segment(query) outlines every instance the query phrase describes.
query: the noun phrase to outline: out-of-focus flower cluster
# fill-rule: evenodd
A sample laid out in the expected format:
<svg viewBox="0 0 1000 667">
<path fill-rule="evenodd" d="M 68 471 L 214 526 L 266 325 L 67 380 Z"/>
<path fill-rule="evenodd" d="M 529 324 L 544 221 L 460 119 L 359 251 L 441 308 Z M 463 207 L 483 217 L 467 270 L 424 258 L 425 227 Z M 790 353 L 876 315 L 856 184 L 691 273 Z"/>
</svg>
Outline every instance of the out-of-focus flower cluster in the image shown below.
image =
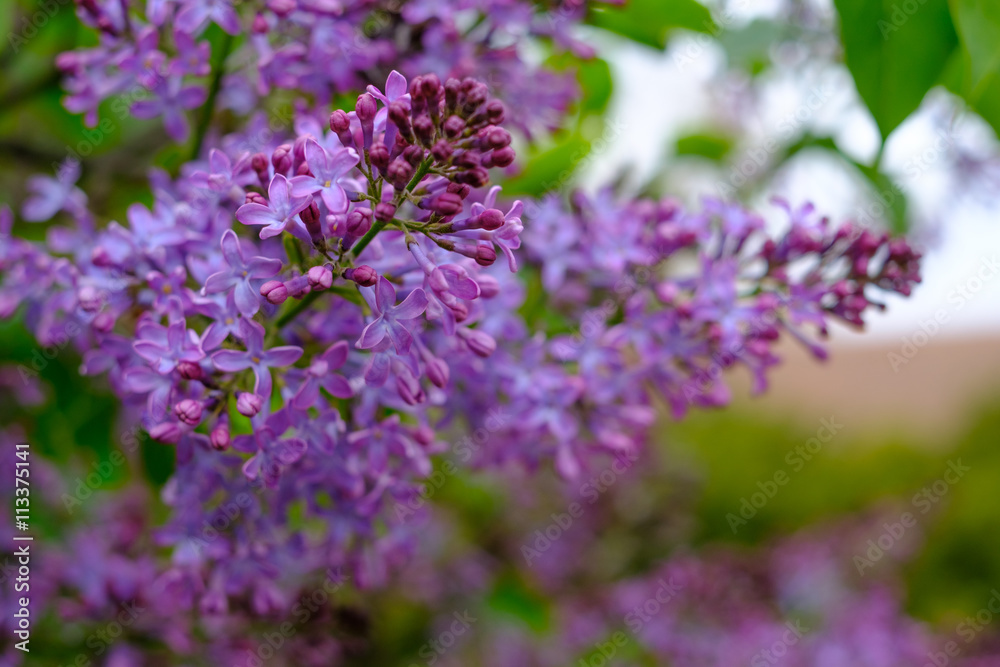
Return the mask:
<svg viewBox="0 0 1000 667">
<path fill-rule="evenodd" d="M 364 88 L 374 71 L 432 72 L 444 79 L 474 77 L 487 82 L 516 112 L 513 120 L 524 130 L 554 129 L 578 93 L 573 74 L 533 65 L 525 50 L 529 38 L 547 39 L 559 48 L 589 58 L 593 49 L 572 36 L 572 29 L 586 16 L 586 0 L 559 0 L 551 8 L 520 0 L 421 0 L 403 3 L 387 0 L 343 2 L 336 0 L 274 0 L 264 3 L 236 3 L 231 0 L 152 0 L 148 2 L 113 0 L 76 0 L 78 17 L 99 33 L 99 45 L 62 54 L 57 63 L 66 76 L 67 109 L 85 114 L 89 124 L 97 124 L 100 103 L 110 100 L 113 113 L 144 118 L 161 118 L 171 138 L 183 142 L 191 131 L 184 111 L 202 106 L 213 88 L 211 63 L 235 49 L 230 66 L 218 79 L 219 106 L 244 116 L 258 110 L 275 90 L 288 90 L 313 97 L 321 106 L 337 96 Z M 216 40 L 214 54 L 210 29 L 220 29 L 230 37 Z"/>
</svg>

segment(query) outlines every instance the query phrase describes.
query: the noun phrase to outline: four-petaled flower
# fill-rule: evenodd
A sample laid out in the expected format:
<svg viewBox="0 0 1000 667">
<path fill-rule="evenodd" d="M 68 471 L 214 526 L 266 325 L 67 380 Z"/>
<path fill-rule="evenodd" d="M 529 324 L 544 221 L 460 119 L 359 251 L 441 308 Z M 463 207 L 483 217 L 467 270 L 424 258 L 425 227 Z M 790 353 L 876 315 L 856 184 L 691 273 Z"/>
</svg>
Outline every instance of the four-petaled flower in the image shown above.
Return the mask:
<svg viewBox="0 0 1000 667">
<path fill-rule="evenodd" d="M 247 479 L 254 480 L 261 476 L 266 486 L 274 487 L 279 479 L 281 468 L 293 464 L 304 455 L 308 447 L 304 440 L 297 438 L 282 439 L 268 426 L 257 427 L 252 435 L 239 435 L 232 440 L 232 447 L 238 451 L 255 454 L 241 467 Z"/>
<path fill-rule="evenodd" d="M 332 396 L 339 398 L 349 398 L 354 394 L 348 382 L 341 376 L 331 372 L 335 370 L 341 368 L 347 359 L 348 351 L 348 346 L 345 341 L 340 341 L 330 347 L 321 355 L 315 358 L 307 371 L 305 380 L 292 400 L 293 407 L 300 409 L 307 409 L 313 405 L 319 396 L 319 387 L 325 388 Z"/>
<path fill-rule="evenodd" d="M 412 342 L 412 336 L 403 321 L 412 320 L 420 316 L 427 308 L 428 300 L 424 290 L 419 288 L 414 290 L 397 307 L 395 290 L 390 282 L 380 275 L 375 288 L 362 288 L 361 290 L 376 316 L 375 320 L 366 326 L 356 344 L 359 349 L 375 349 L 379 351 L 385 350 L 390 340 L 398 354 L 407 354 Z"/>
<path fill-rule="evenodd" d="M 283 265 L 280 260 L 256 256 L 245 261 L 236 233 L 227 229 L 222 235 L 221 246 L 223 257 L 230 268 L 213 274 L 207 278 L 202 293 L 209 294 L 222 292 L 235 288 L 235 303 L 240 312 L 247 317 L 252 317 L 260 308 L 259 286 L 263 279 L 271 277 L 279 273 Z"/>
<path fill-rule="evenodd" d="M 270 367 L 284 367 L 295 363 L 303 355 L 303 348 L 296 346 L 278 346 L 264 351 L 263 347 L 265 330 L 263 326 L 252 320 L 244 318 L 239 323 L 240 335 L 246 348 L 246 351 L 228 350 L 221 350 L 212 355 L 212 360 L 217 369 L 223 372 L 236 372 L 252 368 L 255 375 L 254 393 L 266 399 L 270 397 L 272 386 Z"/>
<path fill-rule="evenodd" d="M 198 335 L 193 330 L 188 330 L 183 319 L 172 321 L 167 328 L 154 323 L 141 324 L 137 329 L 138 340 L 133 345 L 135 352 L 148 361 L 154 364 L 158 372 L 162 374 L 170 373 L 181 361 L 197 362 L 205 357 Z"/>
<path fill-rule="evenodd" d="M 355 149 L 343 148 L 331 153 L 318 144 L 314 139 L 306 142 L 304 149 L 306 160 L 312 175 L 295 176 L 290 181 L 292 197 L 306 197 L 319 193 L 331 213 L 342 213 L 346 211 L 349 203 L 344 188 L 337 183 L 358 164 L 359 157 Z"/>
<path fill-rule="evenodd" d="M 244 204 L 237 210 L 236 215 L 237 220 L 246 225 L 263 225 L 259 235 L 261 239 L 267 239 L 278 235 L 292 223 L 295 216 L 309 206 L 312 200 L 311 196 L 299 197 L 291 193 L 289 180 L 283 174 L 276 174 L 269 183 L 268 194 L 269 201 L 268 205 L 253 203 Z"/>
</svg>

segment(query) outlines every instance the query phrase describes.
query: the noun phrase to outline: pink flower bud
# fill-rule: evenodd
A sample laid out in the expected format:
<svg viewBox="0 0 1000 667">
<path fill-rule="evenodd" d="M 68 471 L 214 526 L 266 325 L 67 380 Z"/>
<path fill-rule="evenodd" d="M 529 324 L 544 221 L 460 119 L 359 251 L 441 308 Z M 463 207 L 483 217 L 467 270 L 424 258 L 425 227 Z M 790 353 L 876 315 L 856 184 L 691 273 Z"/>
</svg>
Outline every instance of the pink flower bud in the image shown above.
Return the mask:
<svg viewBox="0 0 1000 667">
<path fill-rule="evenodd" d="M 263 398 L 255 394 L 245 392 L 238 394 L 237 401 L 237 411 L 242 415 L 248 417 L 253 417 L 260 412 L 263 406 Z"/>
<path fill-rule="evenodd" d="M 192 399 L 185 399 L 174 405 L 174 413 L 177 418 L 184 423 L 190 426 L 196 426 L 201 420 L 203 412 L 203 407 L 201 403 Z"/>
<path fill-rule="evenodd" d="M 310 287 L 314 290 L 323 290 L 328 289 L 332 286 L 333 278 L 332 270 L 325 266 L 314 266 L 308 270 L 307 276 Z"/>
<path fill-rule="evenodd" d="M 261 287 L 260 290 L 261 295 L 269 302 L 275 305 L 281 305 L 288 297 L 288 290 L 282 282 L 274 280 L 266 281 Z"/>
<path fill-rule="evenodd" d="M 362 265 L 355 268 L 345 269 L 344 277 L 355 282 L 361 286 L 372 286 L 376 284 L 378 277 L 378 273 L 371 267 L 367 265 Z"/>
<path fill-rule="evenodd" d="M 203 370 L 199 364 L 187 361 L 180 361 L 177 366 L 178 373 L 185 379 L 190 380 L 200 380 L 203 376 Z"/>
</svg>

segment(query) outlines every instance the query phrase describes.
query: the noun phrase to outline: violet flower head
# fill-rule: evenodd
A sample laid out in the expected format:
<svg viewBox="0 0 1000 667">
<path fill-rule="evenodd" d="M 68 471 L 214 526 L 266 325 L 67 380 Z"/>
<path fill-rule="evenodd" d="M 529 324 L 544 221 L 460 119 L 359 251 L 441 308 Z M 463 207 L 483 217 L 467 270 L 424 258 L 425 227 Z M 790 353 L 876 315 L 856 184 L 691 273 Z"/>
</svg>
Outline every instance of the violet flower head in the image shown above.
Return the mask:
<svg viewBox="0 0 1000 667">
<path fill-rule="evenodd" d="M 347 360 L 348 352 L 348 346 L 345 341 L 341 341 L 331 346 L 321 355 L 315 358 L 306 373 L 306 378 L 290 403 L 297 409 L 307 409 L 313 405 L 319 397 L 320 386 L 335 397 L 344 399 L 352 397 L 353 393 L 349 383 L 343 377 L 332 372 L 342 367 Z"/>
<path fill-rule="evenodd" d="M 376 319 L 366 326 L 356 344 L 358 349 L 374 349 L 378 351 L 384 350 L 388 345 L 387 338 L 391 343 L 398 354 L 402 355 L 408 352 L 412 342 L 412 335 L 404 322 L 418 318 L 427 309 L 428 299 L 423 290 L 419 288 L 410 293 L 400 304 L 396 306 L 396 291 L 390 282 L 380 275 L 374 288 L 362 288 L 362 292 L 371 307 Z"/>
<path fill-rule="evenodd" d="M 276 174 L 272 179 L 268 189 L 268 204 L 251 203 L 245 204 L 238 209 L 236 213 L 237 220 L 246 225 L 263 225 L 259 235 L 261 239 L 267 239 L 281 234 L 289 225 L 294 224 L 294 218 L 301 212 L 308 207 L 312 200 L 311 196 L 297 196 L 292 194 L 290 184 L 287 178 L 281 174 Z"/>
<path fill-rule="evenodd" d="M 255 376 L 254 393 L 266 399 L 271 396 L 272 382 L 270 368 L 288 366 L 295 363 L 303 354 L 303 348 L 296 346 L 280 346 L 268 349 L 263 349 L 265 330 L 259 323 L 244 317 L 239 324 L 241 337 L 246 351 L 221 350 L 212 355 L 212 360 L 217 369 L 223 372 L 233 373 L 252 368 Z"/>
<path fill-rule="evenodd" d="M 81 174 L 80 162 L 70 158 L 59 167 L 55 178 L 44 176 L 34 176 L 28 179 L 27 188 L 33 194 L 24 202 L 21 214 L 24 220 L 31 222 L 45 222 L 61 211 L 66 211 L 75 216 L 86 214 L 87 196 L 75 185 Z"/>
<path fill-rule="evenodd" d="M 339 181 L 358 164 L 359 156 L 355 150 L 348 148 L 340 149 L 331 153 L 311 139 L 306 142 L 304 149 L 306 161 L 312 175 L 295 176 L 290 181 L 292 197 L 305 197 L 319 193 L 330 213 L 344 213 L 348 206 L 348 197 Z"/>
<path fill-rule="evenodd" d="M 236 306 L 244 316 L 251 317 L 260 309 L 259 287 L 263 279 L 273 277 L 280 272 L 283 265 L 280 260 L 256 256 L 245 261 L 237 235 L 231 230 L 226 230 L 222 236 L 221 243 L 222 255 L 230 269 L 211 274 L 206 280 L 202 293 L 209 294 L 224 292 L 234 288 Z"/>
<path fill-rule="evenodd" d="M 188 329 L 184 320 L 180 319 L 170 323 L 166 328 L 156 324 L 140 325 L 137 332 L 139 338 L 132 346 L 139 356 L 153 364 L 159 373 L 164 374 L 170 373 L 181 361 L 197 362 L 205 357 L 199 338 L 195 332 Z"/>
<path fill-rule="evenodd" d="M 243 474 L 250 480 L 261 478 L 268 487 L 274 487 L 277 483 L 282 469 L 299 461 L 308 449 L 307 443 L 299 438 L 280 439 L 268 425 L 256 429 L 252 435 L 243 435 L 233 438 L 231 442 L 233 449 L 244 452 L 251 452 L 255 454 L 242 465 Z"/>
</svg>

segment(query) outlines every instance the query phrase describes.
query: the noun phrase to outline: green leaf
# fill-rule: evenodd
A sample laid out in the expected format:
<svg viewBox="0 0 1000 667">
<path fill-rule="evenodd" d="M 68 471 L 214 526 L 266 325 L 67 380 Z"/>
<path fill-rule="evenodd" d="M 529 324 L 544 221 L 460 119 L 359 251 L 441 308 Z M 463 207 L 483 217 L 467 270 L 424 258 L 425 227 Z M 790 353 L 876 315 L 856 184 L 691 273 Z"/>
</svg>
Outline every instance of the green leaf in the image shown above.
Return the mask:
<svg viewBox="0 0 1000 667">
<path fill-rule="evenodd" d="M 578 77 L 583 93 L 583 99 L 581 103 L 581 112 L 586 113 L 602 113 L 607 107 L 613 92 L 613 81 L 610 67 L 606 61 L 595 58 L 581 63 L 578 70 Z"/>
<path fill-rule="evenodd" d="M 590 150 L 590 143 L 577 133 L 572 133 L 564 137 L 555 146 L 530 155 L 522 173 L 506 182 L 504 188 L 505 196 L 518 194 L 522 195 L 541 196 L 548 192 L 561 189 L 572 181 L 575 170 L 580 161 L 586 157 Z"/>
<path fill-rule="evenodd" d="M 859 93 L 876 120 L 884 141 L 920 104 L 930 88 L 938 82 L 959 41 L 945 0 L 912 0 L 911 4 L 897 0 L 834 0 L 840 19 L 846 63 L 854 78 Z"/>
<path fill-rule="evenodd" d="M 675 29 L 680 28 L 707 33 L 714 33 L 717 29 L 709 11 L 705 6 L 694 0 L 628 0 L 624 7 L 598 7 L 593 9 L 588 21 L 592 24 L 640 43 L 658 49 L 664 49 L 667 43 L 668 33 Z"/>
<path fill-rule="evenodd" d="M 994 77 L 1000 67 L 1000 5 L 994 0 L 950 0 L 952 15 L 960 35 L 963 48 L 968 57 L 968 62 L 971 68 L 971 85 L 974 90 L 983 84 L 985 79 Z"/>
<path fill-rule="evenodd" d="M 744 70 L 757 75 L 769 66 L 771 48 L 789 36 L 788 26 L 774 21 L 757 19 L 744 27 L 722 32 L 719 36 L 720 44 L 726 52 L 728 60 L 731 66 Z"/>
<path fill-rule="evenodd" d="M 961 96 L 1000 134 L 1000 6 L 985 0 L 951 0 L 952 13 L 961 38 L 962 50 L 953 57 L 946 71 L 945 83 L 951 91 Z"/>
<path fill-rule="evenodd" d="M 733 144 L 732 139 L 722 135 L 707 133 L 694 133 L 678 139 L 676 150 L 678 156 L 700 156 L 717 162 L 722 160 L 732 150 Z"/>
</svg>

